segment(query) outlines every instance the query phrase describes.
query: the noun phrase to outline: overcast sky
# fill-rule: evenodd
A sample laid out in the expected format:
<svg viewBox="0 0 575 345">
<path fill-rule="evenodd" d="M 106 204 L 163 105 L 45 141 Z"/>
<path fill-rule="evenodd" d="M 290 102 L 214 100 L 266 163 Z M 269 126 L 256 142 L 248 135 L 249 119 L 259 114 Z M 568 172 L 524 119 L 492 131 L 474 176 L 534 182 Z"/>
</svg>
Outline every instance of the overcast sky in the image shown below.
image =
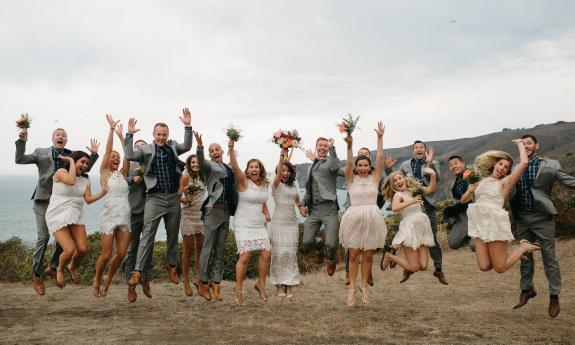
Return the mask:
<svg viewBox="0 0 575 345">
<path fill-rule="evenodd" d="M 379 119 L 386 123 L 385 147 L 408 146 L 414 139 L 437 140 L 476 136 L 507 128 L 525 127 L 562 120 L 575 122 L 575 1 L 269 1 L 2 1 L 0 5 L 0 147 L 8 156 L 0 167 L 0 174 L 36 174 L 35 167 L 14 165 L 15 118 L 24 111 L 34 118 L 30 132 L 27 151 L 51 145 L 51 132 L 59 126 L 68 130 L 70 149 L 82 149 L 92 136 L 104 142 L 107 133 L 106 112 L 126 122 L 131 115 L 137 117 L 141 131 L 136 136 L 150 141 L 153 123 L 160 121 L 169 123 L 171 138 L 182 141 L 183 127 L 178 118 L 184 105 L 192 110 L 192 126 L 204 134 L 204 141 L 226 143 L 223 128 L 229 123 L 238 124 L 246 136 L 237 144 L 242 165 L 248 158 L 259 157 L 271 171 L 279 150 L 268 140 L 276 129 L 299 129 L 307 147 L 312 147 L 317 136 L 335 137 L 340 157 L 344 157 L 344 145 L 334 124 L 347 112 L 361 116 L 355 147 L 375 147 L 376 138 L 372 129 Z M 306 161 L 300 151 L 293 156 L 296 163 Z"/>
</svg>

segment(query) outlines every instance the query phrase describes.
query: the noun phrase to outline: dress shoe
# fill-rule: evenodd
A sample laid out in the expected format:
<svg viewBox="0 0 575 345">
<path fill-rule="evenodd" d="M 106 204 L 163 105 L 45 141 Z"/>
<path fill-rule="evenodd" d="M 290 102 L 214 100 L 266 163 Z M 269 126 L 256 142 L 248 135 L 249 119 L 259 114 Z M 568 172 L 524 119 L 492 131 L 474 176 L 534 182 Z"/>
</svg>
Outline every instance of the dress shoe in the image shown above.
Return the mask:
<svg viewBox="0 0 575 345">
<path fill-rule="evenodd" d="M 184 286 L 184 291 L 186 296 L 193 296 L 193 289 L 192 289 L 188 280 L 184 280 L 183 284 Z"/>
<path fill-rule="evenodd" d="M 518 303 L 514 306 L 513 305 L 513 309 L 516 309 L 521 307 L 527 304 L 528 300 L 535 297 L 537 295 L 536 291 L 532 289 L 531 291 L 525 292 L 522 291 L 520 294 L 520 299 Z"/>
<path fill-rule="evenodd" d="M 433 274 L 433 276 L 435 276 L 441 284 L 446 285 L 448 285 L 448 282 L 446 280 L 443 272 L 439 272 L 435 271 Z"/>
<path fill-rule="evenodd" d="M 56 270 L 55 270 L 50 267 L 48 267 L 47 269 L 46 267 L 45 274 L 50 277 L 55 280 L 57 277 Z"/>
<path fill-rule="evenodd" d="M 409 271 L 404 269 L 403 274 L 403 276 L 401 280 L 400 279 L 400 283 L 403 283 L 407 281 L 413 273 L 414 272 Z"/>
<path fill-rule="evenodd" d="M 150 283 L 146 281 L 141 283 L 142 284 L 142 288 L 143 292 L 146 297 L 151 299 L 152 297 Z"/>
<path fill-rule="evenodd" d="M 219 283 L 216 283 L 212 281 L 211 280 L 210 285 L 211 294 L 216 300 L 221 301 L 223 300 L 223 297 L 221 293 L 221 287 Z"/>
<path fill-rule="evenodd" d="M 212 298 L 210 290 L 208 285 L 203 283 L 204 282 L 199 281 L 197 284 L 197 288 L 199 295 L 203 297 L 205 300 L 210 301 L 211 301 Z"/>
<path fill-rule="evenodd" d="M 128 300 L 132 303 L 136 301 L 137 299 L 136 286 L 134 285 L 129 285 L 128 288 Z"/>
<path fill-rule="evenodd" d="M 33 287 L 37 294 L 41 296 L 45 295 L 45 286 L 42 278 L 34 276 L 32 282 Z"/>
<path fill-rule="evenodd" d="M 374 286 L 374 282 L 372 272 L 370 271 L 367 282 L 370 286 Z"/>
<path fill-rule="evenodd" d="M 333 273 L 334 275 L 336 269 L 336 265 L 335 261 L 329 261 L 327 265 L 327 273 L 329 276 L 333 276 Z"/>
<path fill-rule="evenodd" d="M 169 280 L 174 284 L 179 284 L 179 279 L 176 271 L 176 267 L 174 266 L 166 266 L 166 269 L 168 273 Z"/>
<path fill-rule="evenodd" d="M 550 299 L 548 313 L 549 311 L 549 316 L 554 318 L 555 317 L 559 314 L 560 310 L 559 299 L 557 298 L 553 299 Z"/>
</svg>

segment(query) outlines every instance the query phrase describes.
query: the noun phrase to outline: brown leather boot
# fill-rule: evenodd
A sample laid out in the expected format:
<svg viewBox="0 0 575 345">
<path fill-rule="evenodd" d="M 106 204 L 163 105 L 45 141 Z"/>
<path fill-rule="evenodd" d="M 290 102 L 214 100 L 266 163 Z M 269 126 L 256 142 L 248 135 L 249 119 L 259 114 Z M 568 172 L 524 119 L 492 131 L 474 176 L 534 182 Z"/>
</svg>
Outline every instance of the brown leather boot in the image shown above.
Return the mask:
<svg viewBox="0 0 575 345">
<path fill-rule="evenodd" d="M 33 287 L 37 294 L 41 296 L 45 295 L 45 286 L 42 278 L 34 276 L 32 282 Z"/>
<path fill-rule="evenodd" d="M 197 285 L 197 289 L 200 296 L 202 296 L 205 300 L 210 301 L 211 301 L 212 298 L 210 290 L 208 285 L 200 281 L 198 281 Z"/>
<path fill-rule="evenodd" d="M 549 316 L 554 318 L 555 317 L 559 314 L 560 310 L 559 299 L 557 298 L 553 299 L 550 299 L 548 311 L 549 312 Z"/>
<path fill-rule="evenodd" d="M 536 291 L 532 289 L 531 291 L 525 292 L 522 291 L 520 294 L 520 298 L 518 303 L 514 306 L 513 305 L 513 309 L 516 309 L 521 307 L 527 304 L 528 300 L 535 297 L 537 295 Z"/>
<path fill-rule="evenodd" d="M 435 271 L 433 274 L 439 281 L 441 284 L 448 285 L 448 282 L 446 280 L 443 272 L 439 272 Z"/>
<path fill-rule="evenodd" d="M 374 281 L 373 276 L 371 271 L 370 271 L 367 282 L 370 286 L 374 286 Z"/>
<path fill-rule="evenodd" d="M 216 300 L 220 301 L 224 300 L 223 299 L 221 292 L 221 287 L 219 283 L 216 283 L 212 281 L 210 281 L 209 287 L 210 285 L 211 294 Z"/>
<path fill-rule="evenodd" d="M 140 284 L 141 280 L 141 276 L 140 272 L 133 272 L 128 283 L 130 285 L 135 286 L 139 284 Z"/>
<path fill-rule="evenodd" d="M 329 276 L 333 276 L 335 272 L 336 268 L 336 264 L 335 261 L 329 261 L 327 265 L 327 273 Z"/>
<path fill-rule="evenodd" d="M 407 281 L 413 273 L 414 272 L 409 271 L 404 269 L 403 274 L 403 276 L 401 280 L 400 279 L 400 283 L 403 283 Z"/>
<path fill-rule="evenodd" d="M 51 267 L 47 267 L 49 268 L 46 268 L 45 273 L 46 275 L 51 277 L 51 278 L 55 280 L 57 278 L 57 274 L 55 269 L 54 271 Z"/>
<path fill-rule="evenodd" d="M 136 301 L 137 299 L 136 286 L 134 285 L 128 285 L 128 300 L 132 303 Z"/>
<path fill-rule="evenodd" d="M 148 298 L 152 298 L 150 283 L 146 281 L 145 281 L 141 283 L 143 292 L 146 297 Z"/>
<path fill-rule="evenodd" d="M 166 269 L 168 273 L 169 279 L 173 284 L 179 284 L 179 278 L 177 274 L 176 267 L 174 266 L 166 266 Z"/>
</svg>

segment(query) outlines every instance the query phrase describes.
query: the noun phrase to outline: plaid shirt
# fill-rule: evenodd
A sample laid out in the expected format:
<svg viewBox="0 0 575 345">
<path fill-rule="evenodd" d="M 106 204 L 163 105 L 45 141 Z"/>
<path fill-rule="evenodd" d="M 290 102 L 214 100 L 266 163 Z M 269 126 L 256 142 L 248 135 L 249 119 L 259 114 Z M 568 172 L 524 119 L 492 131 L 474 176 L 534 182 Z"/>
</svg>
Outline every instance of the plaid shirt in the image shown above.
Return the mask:
<svg viewBox="0 0 575 345">
<path fill-rule="evenodd" d="M 223 188 L 222 193 L 218 199 L 215 203 L 216 204 L 227 205 L 228 203 L 227 197 L 228 191 L 230 187 L 229 183 L 231 178 L 234 178 L 230 169 L 226 164 L 222 163 L 217 163 L 225 169 L 226 173 L 226 177 L 221 178 L 220 181 L 222 184 Z"/>
<path fill-rule="evenodd" d="M 519 190 L 521 197 L 521 205 L 524 210 L 530 210 L 534 208 L 534 198 L 531 189 L 532 183 L 536 178 L 540 165 L 540 158 L 537 156 L 533 156 L 529 161 L 528 166 L 525 171 L 518 184 Z"/>
<path fill-rule="evenodd" d="M 463 195 L 467 190 L 468 188 L 468 181 L 463 179 L 462 174 L 456 175 L 456 179 L 453 186 L 451 190 L 452 195 L 455 199 L 460 200 Z"/>
<path fill-rule="evenodd" d="M 422 172 L 422 168 L 426 163 L 426 161 L 422 159 L 421 160 L 417 160 L 413 157 L 411 160 L 411 167 L 415 178 L 420 182 L 424 183 L 425 186 L 425 182 L 423 179 Z"/>
<path fill-rule="evenodd" d="M 155 186 L 149 190 L 151 192 L 164 192 L 175 193 L 178 189 L 179 181 L 176 166 L 176 158 L 172 148 L 166 145 L 162 147 L 155 145 L 155 154 L 154 161 L 152 165 L 152 172 L 157 176 L 157 182 Z"/>
<path fill-rule="evenodd" d="M 54 163 L 54 171 L 56 171 L 61 168 L 63 167 L 63 161 L 57 157 L 60 156 L 66 156 L 70 155 L 71 151 L 65 148 L 59 150 L 53 147 L 52 148 L 52 156 Z"/>
</svg>

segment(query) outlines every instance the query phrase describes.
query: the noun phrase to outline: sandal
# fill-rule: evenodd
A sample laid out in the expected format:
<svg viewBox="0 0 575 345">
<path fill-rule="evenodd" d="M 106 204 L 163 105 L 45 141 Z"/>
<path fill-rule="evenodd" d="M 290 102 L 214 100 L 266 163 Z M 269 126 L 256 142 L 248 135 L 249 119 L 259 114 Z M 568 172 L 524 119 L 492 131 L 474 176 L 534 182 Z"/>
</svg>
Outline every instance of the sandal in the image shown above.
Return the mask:
<svg viewBox="0 0 575 345">
<path fill-rule="evenodd" d="M 92 295 L 93 293 L 94 297 L 98 297 L 97 298 L 101 297 L 100 292 L 100 283 L 98 282 L 96 282 L 96 277 L 93 278 L 92 291 Z"/>
<path fill-rule="evenodd" d="M 239 294 L 238 293 L 236 289 L 234 289 L 234 295 L 233 299 L 235 304 L 239 306 L 242 305 L 243 301 L 242 293 L 240 289 Z"/>
<path fill-rule="evenodd" d="M 361 300 L 363 304 L 368 304 L 368 298 L 367 287 L 365 288 L 360 288 L 361 296 Z"/>
<path fill-rule="evenodd" d="M 539 251 L 541 250 L 541 246 L 535 243 L 530 242 L 527 240 L 524 239 L 520 240 L 520 247 L 521 247 L 527 250 L 527 252 Z"/>
<path fill-rule="evenodd" d="M 257 282 L 254 286 L 255 290 L 259 293 L 260 299 L 261 297 L 262 301 L 266 302 L 268 301 L 268 297 L 266 292 L 265 287 L 262 289 L 257 285 Z"/>
<path fill-rule="evenodd" d="M 66 284 L 66 280 L 64 272 L 61 270 L 57 269 L 56 275 L 57 275 L 56 281 L 55 285 L 62 289 L 64 288 Z"/>
<path fill-rule="evenodd" d="M 66 266 L 70 274 L 72 280 L 74 284 L 78 285 L 80 283 L 80 279 L 79 275 L 76 270 L 76 267 L 71 267 L 71 264 L 69 264 Z"/>
<path fill-rule="evenodd" d="M 103 286 L 101 289 L 100 295 L 103 297 L 107 296 L 107 291 L 108 293 L 109 286 L 111 282 L 111 279 L 108 278 L 108 275 L 104 275 L 103 278 L 103 282 L 104 280 Z"/>
<path fill-rule="evenodd" d="M 346 302 L 347 306 L 350 307 L 354 306 L 355 302 L 355 293 L 356 291 L 357 290 L 349 288 L 351 289 L 348 289 L 347 301 Z"/>
</svg>

